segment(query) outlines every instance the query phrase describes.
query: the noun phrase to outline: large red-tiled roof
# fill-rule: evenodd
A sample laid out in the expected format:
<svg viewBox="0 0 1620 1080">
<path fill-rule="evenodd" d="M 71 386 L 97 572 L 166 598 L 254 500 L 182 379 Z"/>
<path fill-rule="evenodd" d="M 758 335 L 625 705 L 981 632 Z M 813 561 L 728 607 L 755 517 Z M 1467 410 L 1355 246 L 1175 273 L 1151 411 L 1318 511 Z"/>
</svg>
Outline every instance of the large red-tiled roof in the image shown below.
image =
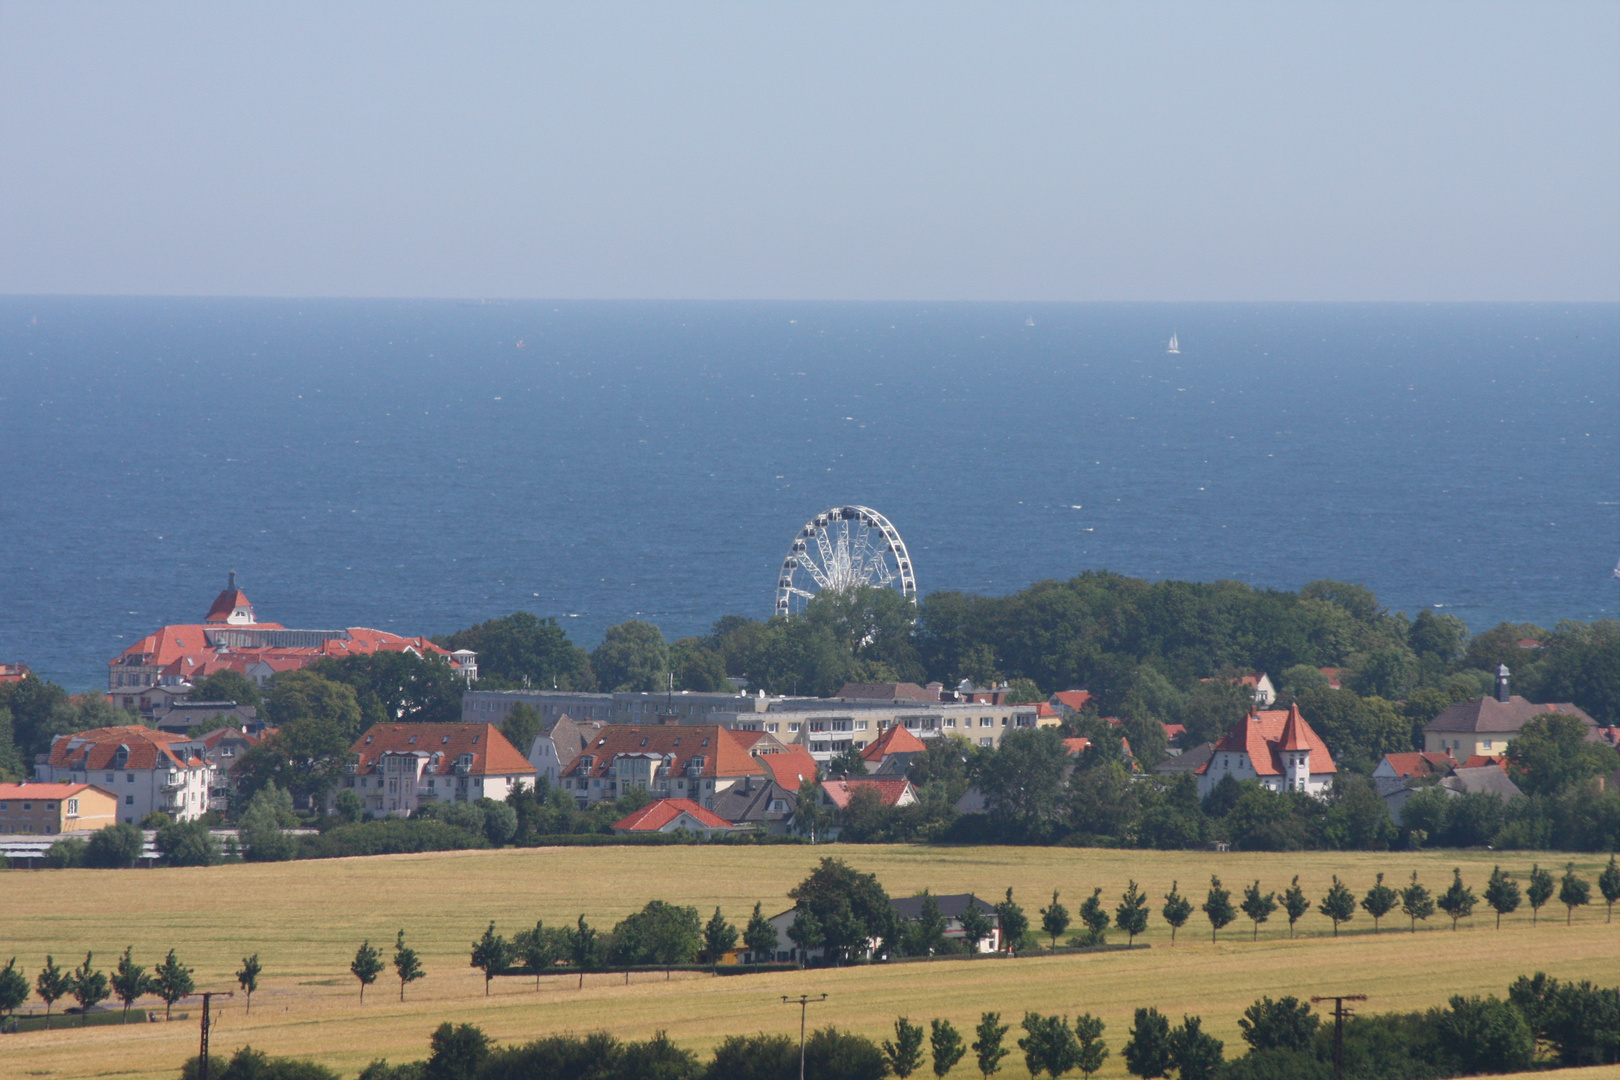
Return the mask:
<svg viewBox="0 0 1620 1080">
<path fill-rule="evenodd" d="M 1288 710 L 1263 710 L 1252 713 L 1232 727 L 1216 744 L 1213 753 L 1243 753 L 1249 756 L 1251 766 L 1257 775 L 1282 775 L 1283 770 L 1279 756 L 1285 740 L 1292 741 L 1294 748 L 1311 751 L 1310 770 L 1313 774 L 1337 772 L 1327 746 L 1305 720 L 1295 704 Z M 1207 761 L 1197 772 L 1207 772 Z"/>
<path fill-rule="evenodd" d="M 591 769 L 579 775 L 604 776 L 615 757 L 621 755 L 651 755 L 673 758 L 668 771 L 683 775 L 694 757 L 703 757 L 702 769 L 692 775 L 708 778 L 766 774 L 767 770 L 761 762 L 776 755 L 753 756 L 730 730 L 720 726 L 656 725 L 608 725 L 579 753 L 593 758 Z M 564 771 L 574 770 L 571 761 Z"/>
<path fill-rule="evenodd" d="M 443 755 L 425 771 L 436 776 L 455 773 L 455 761 L 468 753 L 473 759 L 468 775 L 482 776 L 495 775 L 534 774 L 536 768 L 490 723 L 390 723 L 373 725 L 356 740 L 350 749 L 358 758 L 358 771 L 363 774 L 375 771 L 379 757 L 386 753 Z"/>
<path fill-rule="evenodd" d="M 227 588 L 218 595 L 206 615 L 205 623 L 225 622 L 237 608 L 246 608 L 251 611 L 251 605 L 244 592 L 238 589 Z"/>
<path fill-rule="evenodd" d="M 890 779 L 886 778 L 869 777 L 829 780 L 822 785 L 822 790 L 830 802 L 841 809 L 846 807 L 855 793 L 864 788 L 876 790 L 883 806 L 895 806 L 909 787 L 909 781 L 903 778 Z"/>
<path fill-rule="evenodd" d="M 94 729 L 53 738 L 48 761 L 53 767 L 86 770 L 105 769 L 111 763 L 120 746 L 129 746 L 129 756 L 122 768 L 137 770 L 186 766 L 202 764 L 196 757 L 181 758 L 172 748 L 172 744 L 189 742 L 185 736 L 166 733 L 135 725 Z"/>
<path fill-rule="evenodd" d="M 1433 775 L 1436 771 L 1453 769 L 1458 764 L 1448 752 L 1404 752 L 1386 754 L 1384 760 L 1391 768 L 1397 777 L 1406 778 Z"/>
<path fill-rule="evenodd" d="M 633 812 L 610 827 L 616 830 L 643 831 L 657 831 L 685 813 L 707 828 L 731 828 L 733 824 L 688 799 L 661 799 Z"/>
<path fill-rule="evenodd" d="M 895 723 L 886 729 L 880 736 L 860 752 L 862 759 L 869 762 L 880 761 L 889 754 L 925 752 L 926 745 L 901 724 Z"/>
<path fill-rule="evenodd" d="M 766 766 L 777 784 L 788 791 L 797 792 L 804 781 L 816 779 L 817 773 L 817 764 L 809 751 L 803 745 L 791 744 L 782 752 L 762 755 L 757 759 Z"/>
</svg>

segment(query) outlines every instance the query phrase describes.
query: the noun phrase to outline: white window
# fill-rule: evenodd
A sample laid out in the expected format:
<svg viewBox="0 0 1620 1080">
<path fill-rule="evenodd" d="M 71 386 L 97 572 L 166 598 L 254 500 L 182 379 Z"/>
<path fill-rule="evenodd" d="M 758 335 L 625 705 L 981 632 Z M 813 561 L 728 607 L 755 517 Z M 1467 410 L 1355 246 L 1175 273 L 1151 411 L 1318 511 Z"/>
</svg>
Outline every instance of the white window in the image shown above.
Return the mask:
<svg viewBox="0 0 1620 1080">
<path fill-rule="evenodd" d="M 67 807 L 66 811 L 69 816 L 76 816 L 79 812 L 79 802 L 77 798 L 67 800 Z"/>
<path fill-rule="evenodd" d="M 981 737 L 979 741 L 981 746 L 989 747 L 993 745 L 993 738 L 989 737 Z"/>
</svg>

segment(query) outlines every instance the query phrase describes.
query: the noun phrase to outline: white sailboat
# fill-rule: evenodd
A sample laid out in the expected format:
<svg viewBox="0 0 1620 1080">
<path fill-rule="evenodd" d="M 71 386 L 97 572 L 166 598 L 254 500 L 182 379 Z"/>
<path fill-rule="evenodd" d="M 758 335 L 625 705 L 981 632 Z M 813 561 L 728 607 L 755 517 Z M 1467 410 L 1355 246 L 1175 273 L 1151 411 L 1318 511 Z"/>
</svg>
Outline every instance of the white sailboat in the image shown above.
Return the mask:
<svg viewBox="0 0 1620 1080">
<path fill-rule="evenodd" d="M 1169 340 L 1167 354 L 1179 355 L 1180 351 L 1177 336 L 1174 332 Z"/>
<path fill-rule="evenodd" d="M 1035 323 L 1032 317 L 1026 317 L 1025 324 L 1026 327 L 1034 327 Z"/>
</svg>

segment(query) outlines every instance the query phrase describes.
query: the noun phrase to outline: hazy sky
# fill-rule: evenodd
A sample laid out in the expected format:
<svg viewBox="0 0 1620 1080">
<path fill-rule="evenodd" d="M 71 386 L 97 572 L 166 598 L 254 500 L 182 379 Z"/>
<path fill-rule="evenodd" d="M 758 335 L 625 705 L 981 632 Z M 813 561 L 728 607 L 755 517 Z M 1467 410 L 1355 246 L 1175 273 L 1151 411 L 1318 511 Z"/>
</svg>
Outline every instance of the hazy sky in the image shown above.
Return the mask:
<svg viewBox="0 0 1620 1080">
<path fill-rule="evenodd" d="M 939 4 L 340 4 L 0 3 L 0 292 L 248 295 L 1101 300 L 1620 300 L 1620 4 Z"/>
</svg>

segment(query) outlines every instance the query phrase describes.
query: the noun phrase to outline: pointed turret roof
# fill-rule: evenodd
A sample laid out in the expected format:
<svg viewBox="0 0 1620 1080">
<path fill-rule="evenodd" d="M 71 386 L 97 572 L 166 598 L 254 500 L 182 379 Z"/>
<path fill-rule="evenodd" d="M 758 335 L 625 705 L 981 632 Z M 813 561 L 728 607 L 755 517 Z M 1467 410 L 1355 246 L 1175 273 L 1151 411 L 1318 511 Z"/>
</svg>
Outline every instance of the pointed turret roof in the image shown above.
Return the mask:
<svg viewBox="0 0 1620 1080">
<path fill-rule="evenodd" d="M 236 612 L 245 610 L 246 618 L 237 617 L 236 622 L 254 623 L 251 603 L 243 592 L 236 587 L 235 574 L 232 570 L 229 574 L 227 586 L 215 599 L 205 618 L 206 623 L 232 622 L 232 617 Z"/>
<path fill-rule="evenodd" d="M 1299 712 L 1297 704 L 1292 704 L 1289 709 L 1280 740 L 1279 750 L 1283 752 L 1296 751 L 1309 752 L 1312 748 L 1304 733 L 1308 726 Z"/>
</svg>

